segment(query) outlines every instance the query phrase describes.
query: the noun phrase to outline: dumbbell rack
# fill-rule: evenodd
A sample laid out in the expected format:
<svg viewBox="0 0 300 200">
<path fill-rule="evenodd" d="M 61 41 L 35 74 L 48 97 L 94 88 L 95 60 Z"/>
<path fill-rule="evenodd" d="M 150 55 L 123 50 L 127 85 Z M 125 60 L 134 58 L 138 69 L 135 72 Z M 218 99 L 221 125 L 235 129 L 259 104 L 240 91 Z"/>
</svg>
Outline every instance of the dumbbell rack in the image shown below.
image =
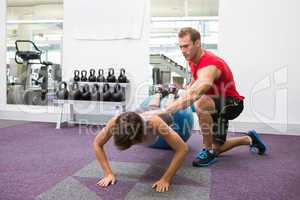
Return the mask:
<svg viewBox="0 0 300 200">
<path fill-rule="evenodd" d="M 56 125 L 56 129 L 60 129 L 62 123 L 75 124 L 85 124 L 104 125 L 107 121 L 109 119 L 117 113 L 126 111 L 126 107 L 128 102 L 129 96 L 130 83 L 119 83 L 123 89 L 125 87 L 125 100 L 120 102 L 102 101 L 95 101 L 89 100 L 91 101 L 77 100 L 54 100 L 54 104 L 59 107 L 59 115 L 57 119 Z M 100 123 L 93 123 L 86 121 L 81 121 L 77 119 L 77 115 L 81 113 L 76 112 L 76 107 L 90 108 L 94 109 L 92 111 L 96 113 L 97 118 L 102 119 Z M 94 84 L 98 84 L 102 90 L 104 83 L 94 82 L 78 82 L 79 85 L 89 84 L 90 87 Z M 66 120 L 63 120 L 63 116 L 66 109 L 64 108 L 67 106 L 69 110 L 69 114 Z M 116 83 L 108 83 L 110 86 L 112 89 Z M 67 85 L 72 85 L 73 81 L 69 81 Z"/>
</svg>

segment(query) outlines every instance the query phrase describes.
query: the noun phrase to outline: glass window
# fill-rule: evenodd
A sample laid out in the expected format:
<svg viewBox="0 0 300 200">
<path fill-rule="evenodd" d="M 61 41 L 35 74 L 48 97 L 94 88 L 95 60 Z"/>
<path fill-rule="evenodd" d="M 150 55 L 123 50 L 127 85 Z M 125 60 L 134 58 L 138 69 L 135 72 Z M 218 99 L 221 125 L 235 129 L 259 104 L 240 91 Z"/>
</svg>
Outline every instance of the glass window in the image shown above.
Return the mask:
<svg viewBox="0 0 300 200">
<path fill-rule="evenodd" d="M 7 52 L 6 56 L 7 70 L 7 104 L 14 104 L 37 105 L 46 105 L 51 104 L 51 100 L 54 93 L 55 85 L 60 81 L 61 77 L 62 51 L 63 27 L 63 0 L 58 0 L 54 1 L 50 0 L 38 1 L 40 0 L 20 1 L 8 0 L 6 28 L 7 37 L 6 38 Z"/>
<path fill-rule="evenodd" d="M 188 65 L 181 52 L 178 46 L 178 41 L 177 34 L 182 27 L 192 27 L 198 30 L 201 34 L 201 42 L 204 49 L 217 53 L 218 49 L 218 33 L 219 29 L 218 14 L 219 0 L 184 0 L 180 1 L 176 0 L 151 0 L 151 23 L 149 47 L 150 47 L 150 66 L 153 68 L 158 68 L 154 71 L 160 70 L 160 75 L 167 72 L 171 72 L 170 80 L 165 80 L 157 81 L 164 85 L 171 83 L 182 86 L 182 82 L 188 82 L 191 78 Z"/>
</svg>

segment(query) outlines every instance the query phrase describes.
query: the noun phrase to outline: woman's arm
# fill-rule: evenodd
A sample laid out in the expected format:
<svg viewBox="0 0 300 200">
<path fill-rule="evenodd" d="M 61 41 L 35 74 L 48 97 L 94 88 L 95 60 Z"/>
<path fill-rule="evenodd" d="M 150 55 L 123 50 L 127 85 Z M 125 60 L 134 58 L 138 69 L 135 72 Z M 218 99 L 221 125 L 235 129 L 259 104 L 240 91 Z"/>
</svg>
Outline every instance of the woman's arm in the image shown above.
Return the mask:
<svg viewBox="0 0 300 200">
<path fill-rule="evenodd" d="M 99 131 L 94 140 L 93 145 L 96 157 L 96 158 L 100 164 L 103 170 L 104 174 L 103 178 L 97 183 L 100 186 L 105 187 L 109 185 L 110 183 L 113 184 L 114 184 L 116 179 L 115 178 L 112 171 L 110 166 L 105 152 L 103 147 L 106 142 L 110 139 L 112 135 L 110 130 L 112 130 L 115 124 L 115 121 L 116 117 L 115 117 L 111 119 L 103 129 Z"/>
<path fill-rule="evenodd" d="M 158 134 L 162 136 L 175 152 L 175 154 L 169 166 L 159 181 L 154 184 L 153 187 L 156 187 L 156 191 L 163 192 L 168 190 L 168 187 L 174 175 L 181 165 L 185 157 L 188 152 L 188 146 L 175 131 L 157 116 L 154 116 L 150 121 L 151 124 Z"/>
</svg>

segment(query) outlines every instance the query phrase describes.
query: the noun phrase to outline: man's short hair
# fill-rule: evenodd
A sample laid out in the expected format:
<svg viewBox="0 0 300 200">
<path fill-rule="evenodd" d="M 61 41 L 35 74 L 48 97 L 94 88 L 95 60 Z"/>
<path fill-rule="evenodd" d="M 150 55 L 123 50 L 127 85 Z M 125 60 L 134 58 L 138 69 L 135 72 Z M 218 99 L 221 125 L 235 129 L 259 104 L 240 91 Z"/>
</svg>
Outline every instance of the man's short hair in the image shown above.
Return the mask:
<svg viewBox="0 0 300 200">
<path fill-rule="evenodd" d="M 185 28 L 181 28 L 178 34 L 178 37 L 181 38 L 187 35 L 189 35 L 191 39 L 193 42 L 194 44 L 196 40 L 200 40 L 201 42 L 201 36 L 199 31 L 191 27 L 183 27 Z"/>
</svg>

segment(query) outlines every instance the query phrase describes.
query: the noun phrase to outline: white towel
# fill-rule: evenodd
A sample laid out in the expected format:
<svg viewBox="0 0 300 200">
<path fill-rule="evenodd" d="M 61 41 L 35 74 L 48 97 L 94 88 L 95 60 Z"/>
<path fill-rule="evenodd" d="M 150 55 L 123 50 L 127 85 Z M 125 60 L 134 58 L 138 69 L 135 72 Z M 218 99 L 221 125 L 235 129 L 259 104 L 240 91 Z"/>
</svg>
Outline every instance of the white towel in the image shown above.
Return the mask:
<svg viewBox="0 0 300 200">
<path fill-rule="evenodd" d="M 133 39 L 140 39 L 142 35 L 146 6 L 146 0 L 111 0 L 107 1 L 101 0 L 78 0 L 73 2 L 76 3 L 74 13 L 77 13 L 74 20 L 75 34 L 76 39 L 97 40 L 110 40 Z"/>
</svg>

